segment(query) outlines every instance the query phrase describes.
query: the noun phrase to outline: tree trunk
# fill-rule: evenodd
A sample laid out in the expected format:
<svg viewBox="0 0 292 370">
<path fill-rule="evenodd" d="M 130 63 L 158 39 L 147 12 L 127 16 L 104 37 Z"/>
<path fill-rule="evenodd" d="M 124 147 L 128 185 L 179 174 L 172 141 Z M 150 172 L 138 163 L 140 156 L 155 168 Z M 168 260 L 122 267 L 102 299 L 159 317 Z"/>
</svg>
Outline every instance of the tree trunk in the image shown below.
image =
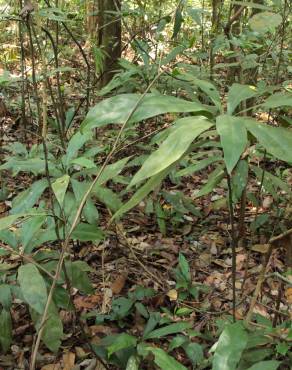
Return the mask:
<svg viewBox="0 0 292 370">
<path fill-rule="evenodd" d="M 114 74 L 114 71 L 117 67 L 117 62 L 121 55 L 121 23 L 120 14 L 117 13 L 121 8 L 121 0 L 98 0 L 98 9 L 99 13 L 98 20 L 98 44 L 100 48 L 101 48 L 105 55 L 104 62 L 104 67 L 101 79 L 100 80 L 100 87 L 104 86 L 110 81 Z"/>
</svg>

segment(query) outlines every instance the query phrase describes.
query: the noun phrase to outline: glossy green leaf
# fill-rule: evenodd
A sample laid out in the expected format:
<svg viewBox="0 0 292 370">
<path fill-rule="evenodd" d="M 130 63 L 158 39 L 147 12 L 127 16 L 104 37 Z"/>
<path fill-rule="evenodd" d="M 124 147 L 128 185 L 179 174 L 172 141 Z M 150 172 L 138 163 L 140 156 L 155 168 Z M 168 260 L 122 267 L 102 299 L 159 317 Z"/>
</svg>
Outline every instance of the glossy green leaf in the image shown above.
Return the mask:
<svg viewBox="0 0 292 370">
<path fill-rule="evenodd" d="M 47 290 L 45 282 L 42 276 L 37 268 L 34 264 L 30 263 L 19 267 L 18 272 L 18 282 L 19 282 L 22 294 L 25 300 L 33 310 L 34 309 L 37 313 L 41 314 L 43 313 L 47 300 Z"/>
<path fill-rule="evenodd" d="M 235 167 L 247 145 L 247 132 L 244 123 L 240 117 L 234 117 L 226 115 L 222 115 L 217 117 L 216 124 L 217 130 L 220 136 L 221 142 L 223 149 L 224 155 L 224 159 L 228 173 L 231 174 L 234 167 Z"/>
<path fill-rule="evenodd" d="M 277 108 L 283 106 L 292 106 L 292 94 L 286 93 L 276 93 L 272 95 L 261 105 L 265 108 L 268 109 L 270 109 Z"/>
<path fill-rule="evenodd" d="M 240 360 L 242 353 L 246 346 L 248 340 L 248 336 L 245 330 L 240 322 L 235 323 L 227 325 L 221 334 L 217 343 L 214 355 L 213 362 L 212 370 L 236 370 L 238 364 Z"/>
<path fill-rule="evenodd" d="M 245 119 L 244 122 L 246 127 L 257 139 L 262 146 L 270 153 L 276 157 L 288 163 L 292 163 L 292 130 L 284 128 L 278 127 L 274 127 L 263 124 L 251 119 Z"/>
<path fill-rule="evenodd" d="M 0 342 L 1 348 L 4 353 L 8 351 L 12 342 L 12 323 L 11 316 L 9 311 L 5 309 L 2 309 L 2 311 L 0 315 Z"/>
<path fill-rule="evenodd" d="M 144 335 L 144 339 L 150 339 L 159 338 L 172 334 L 180 333 L 181 332 L 192 327 L 192 324 L 191 324 L 187 322 L 177 322 L 179 323 L 174 323 L 158 329 L 154 330 L 146 335 L 145 337 Z"/>
<path fill-rule="evenodd" d="M 66 174 L 56 180 L 52 183 L 52 188 L 55 195 L 61 207 L 62 207 L 66 191 L 69 184 L 70 178 L 70 176 Z"/>
<path fill-rule="evenodd" d="M 269 360 L 271 361 L 262 361 L 256 364 L 255 364 L 246 370 L 277 370 L 281 363 L 281 362 L 273 360 Z"/>
<path fill-rule="evenodd" d="M 126 333 L 123 333 L 116 336 L 114 342 L 107 348 L 109 357 L 114 353 L 118 351 L 123 350 L 130 347 L 135 347 L 137 343 L 137 338 Z"/>
<path fill-rule="evenodd" d="M 137 94 L 122 94 L 103 100 L 90 110 L 82 124 L 80 129 L 99 127 L 112 123 L 121 124 L 125 122 L 141 98 L 141 95 Z M 130 120 L 130 123 L 138 122 L 152 117 L 170 112 L 172 113 L 199 112 L 205 112 L 209 109 L 197 102 L 192 102 L 170 96 L 155 94 L 147 94 L 143 99 L 133 114 Z"/>
<path fill-rule="evenodd" d="M 235 110 L 236 108 L 241 102 L 253 97 L 258 93 L 255 87 L 254 86 L 244 85 L 234 83 L 230 88 L 228 92 L 227 99 L 227 114 L 231 115 Z"/>
<path fill-rule="evenodd" d="M 127 202 L 113 215 L 113 219 L 120 217 L 138 204 L 152 191 L 156 188 L 158 187 L 162 180 L 166 177 L 170 170 L 170 168 L 168 168 L 152 177 L 140 188 L 135 193 L 128 202 Z"/>
<path fill-rule="evenodd" d="M 188 149 L 193 140 L 213 125 L 203 117 L 197 117 L 196 116 L 183 118 L 178 120 L 167 138 L 156 151 L 151 154 L 146 160 L 139 171 L 134 176 L 129 186 L 132 186 L 162 171 L 178 160 Z"/>
</svg>

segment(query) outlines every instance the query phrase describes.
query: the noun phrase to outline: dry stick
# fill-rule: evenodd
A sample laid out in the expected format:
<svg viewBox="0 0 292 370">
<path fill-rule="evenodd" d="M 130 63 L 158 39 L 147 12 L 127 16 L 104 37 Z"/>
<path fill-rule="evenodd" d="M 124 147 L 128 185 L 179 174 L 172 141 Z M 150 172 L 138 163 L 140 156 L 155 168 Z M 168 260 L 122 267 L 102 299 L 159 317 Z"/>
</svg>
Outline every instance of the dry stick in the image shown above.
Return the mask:
<svg viewBox="0 0 292 370">
<path fill-rule="evenodd" d="M 56 285 L 60 275 L 65 257 L 65 255 L 69 248 L 70 239 L 72 234 L 79 222 L 79 219 L 86 201 L 92 190 L 102 174 L 106 166 L 113 156 L 114 154 L 121 136 L 127 124 L 138 107 L 148 92 L 154 84 L 164 71 L 160 71 L 157 75 L 149 85 L 132 110 L 123 124 L 119 131 L 115 141 L 111 150 L 95 178 L 84 195 L 81 201 L 76 213 L 70 229 L 63 244 L 59 260 L 57 266 L 54 279 L 51 286 L 48 296 L 47 302 L 40 323 L 40 329 L 37 336 L 31 359 L 30 370 L 35 370 L 36 360 L 37 355 L 44 327 L 45 321 L 46 323 L 49 308 Z"/>
</svg>

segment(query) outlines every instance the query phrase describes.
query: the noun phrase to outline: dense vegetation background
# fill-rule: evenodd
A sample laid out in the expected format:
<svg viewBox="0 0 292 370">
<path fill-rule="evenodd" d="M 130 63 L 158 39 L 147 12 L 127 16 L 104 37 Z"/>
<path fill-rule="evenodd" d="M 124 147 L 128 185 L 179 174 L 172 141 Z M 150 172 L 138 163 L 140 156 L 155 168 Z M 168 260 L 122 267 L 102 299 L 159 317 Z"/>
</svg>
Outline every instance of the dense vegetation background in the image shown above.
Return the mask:
<svg viewBox="0 0 292 370">
<path fill-rule="evenodd" d="M 76 0 L 0 1 L 0 214 L 0 369 L 68 369 L 257 370 L 291 369 L 292 239 L 291 204 L 292 164 L 291 4 L 289 0 L 232 1 L 228 0 Z"/>
</svg>

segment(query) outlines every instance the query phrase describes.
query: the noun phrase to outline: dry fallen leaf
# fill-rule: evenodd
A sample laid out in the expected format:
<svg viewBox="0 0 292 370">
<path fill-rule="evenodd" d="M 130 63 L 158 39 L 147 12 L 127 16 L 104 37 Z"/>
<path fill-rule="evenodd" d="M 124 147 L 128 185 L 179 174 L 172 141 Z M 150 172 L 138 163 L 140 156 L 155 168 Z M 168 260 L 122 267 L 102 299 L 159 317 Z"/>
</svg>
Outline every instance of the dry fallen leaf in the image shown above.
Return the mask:
<svg viewBox="0 0 292 370">
<path fill-rule="evenodd" d="M 256 244 L 252 246 L 251 249 L 253 251 L 265 254 L 265 252 L 266 254 L 269 248 L 269 244 Z"/>
<path fill-rule="evenodd" d="M 127 278 L 127 273 L 122 273 L 124 274 L 119 275 L 113 283 L 112 282 L 111 289 L 113 294 L 119 294 L 121 292 L 125 285 Z"/>
<path fill-rule="evenodd" d="M 289 304 L 292 304 L 292 288 L 290 287 L 291 288 L 287 288 L 285 292 L 285 295 Z"/>
<path fill-rule="evenodd" d="M 77 309 L 90 309 L 95 308 L 98 304 L 102 302 L 102 296 L 99 294 L 95 294 L 97 295 L 85 296 L 76 296 L 74 299 L 74 303 Z"/>
<path fill-rule="evenodd" d="M 170 301 L 176 301 L 178 297 L 178 293 L 177 290 L 173 289 L 172 289 L 168 291 L 166 295 L 169 297 Z"/>
<path fill-rule="evenodd" d="M 63 370 L 72 370 L 74 368 L 75 362 L 75 354 L 71 352 L 66 352 L 68 353 L 63 354 L 63 366 L 64 366 Z"/>
<path fill-rule="evenodd" d="M 61 365 L 59 364 L 49 364 L 44 366 L 40 369 L 43 370 L 61 370 Z"/>
</svg>

